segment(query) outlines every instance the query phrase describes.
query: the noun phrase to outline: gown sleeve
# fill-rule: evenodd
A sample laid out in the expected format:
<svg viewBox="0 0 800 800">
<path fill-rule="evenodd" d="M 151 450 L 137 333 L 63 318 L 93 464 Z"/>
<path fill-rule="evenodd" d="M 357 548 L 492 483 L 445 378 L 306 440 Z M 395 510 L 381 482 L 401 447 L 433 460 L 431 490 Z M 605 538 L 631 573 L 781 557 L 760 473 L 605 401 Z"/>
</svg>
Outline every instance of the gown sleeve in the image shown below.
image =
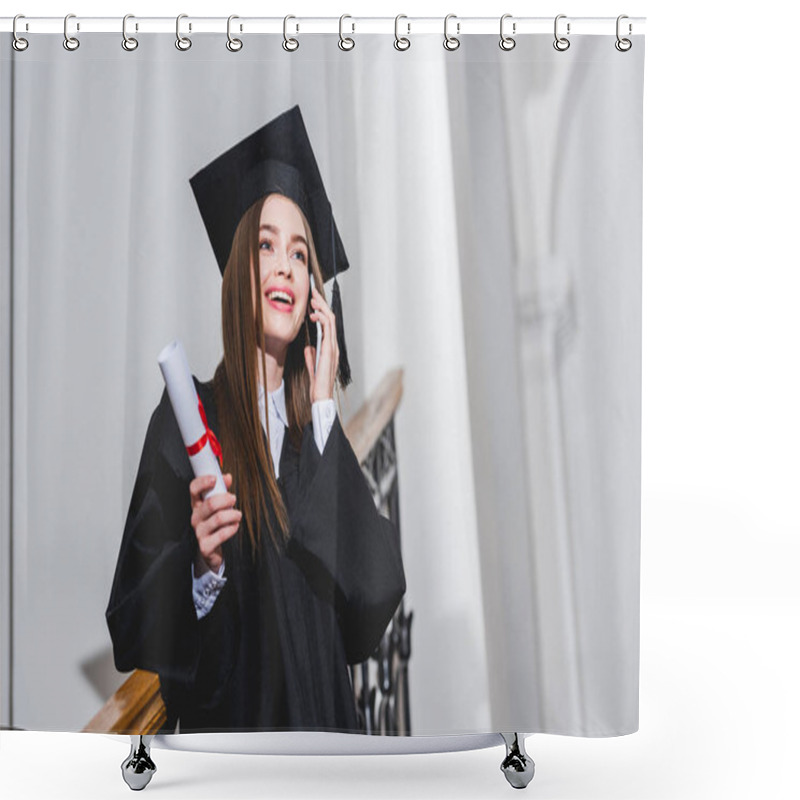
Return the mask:
<svg viewBox="0 0 800 800">
<path fill-rule="evenodd" d="M 191 479 L 191 470 L 167 393 L 165 390 L 148 427 L 125 526 L 106 616 L 113 644 L 115 665 L 120 672 L 140 668 L 157 672 L 164 680 L 191 683 L 197 669 L 200 651 L 200 628 L 193 602 L 191 565 L 196 551 L 195 537 L 191 524 L 191 507 L 188 485 Z"/>
<path fill-rule="evenodd" d="M 376 648 L 406 589 L 398 532 L 393 523 L 378 512 L 355 455 L 337 417 L 321 455 L 318 450 L 310 425 L 305 428 L 299 463 L 299 497 L 295 507 L 290 510 L 291 532 L 289 554 L 302 568 L 316 592 L 334 605 L 344 642 L 348 663 L 356 663 L 366 660 Z"/>
</svg>

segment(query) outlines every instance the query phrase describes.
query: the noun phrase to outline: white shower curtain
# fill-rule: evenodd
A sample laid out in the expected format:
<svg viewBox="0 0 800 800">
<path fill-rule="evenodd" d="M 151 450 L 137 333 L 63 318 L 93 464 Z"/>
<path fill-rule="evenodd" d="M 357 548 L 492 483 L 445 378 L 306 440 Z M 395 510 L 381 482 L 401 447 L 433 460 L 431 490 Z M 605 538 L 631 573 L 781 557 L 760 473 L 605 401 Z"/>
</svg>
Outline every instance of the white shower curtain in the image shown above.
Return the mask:
<svg viewBox="0 0 800 800">
<path fill-rule="evenodd" d="M 410 51 L 397 53 L 386 36 L 360 36 L 352 53 L 339 52 L 336 36 L 306 37 L 297 53 L 284 53 L 277 36 L 251 37 L 237 55 L 226 51 L 223 37 L 198 38 L 185 54 L 167 34 L 150 35 L 133 54 L 121 50 L 117 34 L 92 34 L 71 54 L 56 35 L 39 36 L 25 54 L 1 42 L 4 171 L 2 305 L 9 313 L 3 338 L 4 424 L 13 430 L 2 479 L 12 512 L 1 533 L 14 593 L 3 601 L 9 619 L 5 725 L 46 730 L 79 730 L 119 684 L 103 616 L 147 422 L 163 388 L 155 356 L 171 338 L 183 339 L 195 375 L 208 380 L 221 356 L 219 278 L 187 179 L 219 153 L 293 104 L 300 104 L 353 269 L 340 279 L 354 383 L 339 411 L 346 420 L 392 366 L 404 369 L 404 396 L 396 418 L 401 528 L 408 606 L 414 610 L 410 677 L 413 734 L 515 730 L 604 736 L 631 732 L 638 727 L 638 652 L 641 329 L 641 113 L 644 42 L 625 54 L 614 49 L 614 36 L 575 37 L 568 53 L 555 52 L 550 36 L 521 37 L 511 53 L 498 49 L 496 36 L 473 36 L 452 54 L 433 36 L 417 36 Z"/>
</svg>

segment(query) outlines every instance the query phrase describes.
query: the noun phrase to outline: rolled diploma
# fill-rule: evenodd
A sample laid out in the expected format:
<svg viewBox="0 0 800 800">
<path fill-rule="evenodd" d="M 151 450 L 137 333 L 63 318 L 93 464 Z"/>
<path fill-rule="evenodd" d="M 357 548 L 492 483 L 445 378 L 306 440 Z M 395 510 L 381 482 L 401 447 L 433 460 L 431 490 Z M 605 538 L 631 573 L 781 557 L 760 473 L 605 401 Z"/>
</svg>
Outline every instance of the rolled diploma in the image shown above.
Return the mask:
<svg viewBox="0 0 800 800">
<path fill-rule="evenodd" d="M 179 340 L 174 340 L 163 349 L 157 358 L 178 424 L 184 444 L 188 448 L 195 444 L 207 433 L 199 412 L 199 400 L 183 346 Z M 207 440 L 201 450 L 189 458 L 195 477 L 210 475 L 215 476 L 216 482 L 213 488 L 204 494 L 205 497 L 227 491 L 219 464 L 209 442 Z"/>
</svg>

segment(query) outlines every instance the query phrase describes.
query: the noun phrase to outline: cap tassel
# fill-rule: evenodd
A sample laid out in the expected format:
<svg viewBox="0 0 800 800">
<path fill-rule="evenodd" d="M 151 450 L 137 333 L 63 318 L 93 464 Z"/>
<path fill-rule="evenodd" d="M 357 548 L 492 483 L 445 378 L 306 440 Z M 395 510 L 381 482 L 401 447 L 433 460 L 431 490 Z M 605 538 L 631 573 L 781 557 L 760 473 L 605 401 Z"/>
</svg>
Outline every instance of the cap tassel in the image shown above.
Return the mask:
<svg viewBox="0 0 800 800">
<path fill-rule="evenodd" d="M 344 331 L 341 300 L 338 282 L 334 275 L 331 305 L 336 321 L 336 332 L 339 349 L 339 361 L 338 378 L 341 388 L 345 388 L 352 382 Z"/>
</svg>

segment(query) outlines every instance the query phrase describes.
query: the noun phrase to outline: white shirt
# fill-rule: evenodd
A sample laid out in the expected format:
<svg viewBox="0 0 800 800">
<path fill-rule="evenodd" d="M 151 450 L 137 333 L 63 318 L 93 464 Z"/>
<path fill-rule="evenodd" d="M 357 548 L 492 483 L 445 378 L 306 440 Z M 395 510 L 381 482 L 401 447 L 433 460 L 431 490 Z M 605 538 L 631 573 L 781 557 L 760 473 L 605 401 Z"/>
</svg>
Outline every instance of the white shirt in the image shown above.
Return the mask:
<svg viewBox="0 0 800 800">
<path fill-rule="evenodd" d="M 265 405 L 264 388 L 259 383 L 259 414 L 262 426 L 268 434 L 275 475 L 279 478 L 279 463 L 285 432 L 288 427 L 288 420 L 285 403 L 285 389 L 283 379 L 278 389 L 268 394 L 268 414 Z M 217 574 L 210 569 L 197 578 L 192 564 L 193 598 L 198 620 L 209 613 L 217 597 L 227 581 L 224 577 L 224 560 Z M 315 442 L 321 455 L 336 417 L 336 409 L 333 398 L 312 403 L 312 425 Z"/>
</svg>

